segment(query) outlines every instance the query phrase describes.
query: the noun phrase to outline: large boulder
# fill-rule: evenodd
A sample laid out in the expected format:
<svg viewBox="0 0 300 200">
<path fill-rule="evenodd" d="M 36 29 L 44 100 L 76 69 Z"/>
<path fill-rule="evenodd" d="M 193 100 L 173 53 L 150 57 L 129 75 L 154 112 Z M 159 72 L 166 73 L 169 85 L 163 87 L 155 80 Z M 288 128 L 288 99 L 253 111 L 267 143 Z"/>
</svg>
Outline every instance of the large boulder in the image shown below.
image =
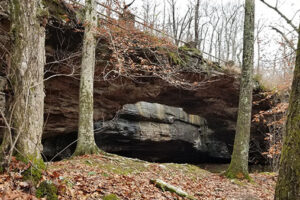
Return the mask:
<svg viewBox="0 0 300 200">
<path fill-rule="evenodd" d="M 206 119 L 200 116 L 187 114 L 182 108 L 168 106 L 156 103 L 140 102 L 137 103 L 124 105 L 122 109 L 118 112 L 116 117 L 112 120 L 104 122 L 97 122 L 95 125 L 95 135 L 97 144 L 105 151 L 144 159 L 154 161 L 193 162 L 203 162 L 212 159 L 216 161 L 226 161 L 230 158 L 230 154 L 225 143 L 216 139 L 207 125 Z"/>
</svg>

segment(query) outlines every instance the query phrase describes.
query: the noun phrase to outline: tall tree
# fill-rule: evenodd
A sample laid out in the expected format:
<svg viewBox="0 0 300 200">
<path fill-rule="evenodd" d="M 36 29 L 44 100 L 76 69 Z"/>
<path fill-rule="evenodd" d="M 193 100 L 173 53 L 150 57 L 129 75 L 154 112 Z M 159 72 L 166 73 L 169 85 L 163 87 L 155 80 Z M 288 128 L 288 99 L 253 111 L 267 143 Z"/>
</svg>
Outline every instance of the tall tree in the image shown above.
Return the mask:
<svg viewBox="0 0 300 200">
<path fill-rule="evenodd" d="M 288 114 L 286 124 L 285 133 L 283 139 L 283 146 L 281 154 L 281 158 L 280 163 L 278 180 L 276 186 L 275 196 L 275 200 L 279 200 L 300 199 L 300 23 L 298 27 L 294 24 L 292 20 L 290 19 L 279 10 L 277 6 L 273 6 L 263 0 L 260 1 L 266 5 L 266 6 L 272 9 L 280 15 L 291 27 L 298 35 L 298 42 L 297 49 L 290 47 L 296 51 L 296 60 L 293 79 L 289 102 Z M 281 35 L 283 36 L 283 32 Z"/>
<path fill-rule="evenodd" d="M 42 149 L 41 140 L 43 129 L 44 96 L 44 85 L 43 80 L 45 60 L 45 28 L 42 20 L 47 17 L 47 12 L 43 9 L 42 0 L 31 0 L 23 1 L 9 0 L 10 13 L 11 17 L 11 28 L 12 50 L 8 69 L 7 70 L 7 78 L 12 91 L 7 102 L 8 106 L 6 118 L 7 120 L 7 127 L 4 134 L 4 138 L 1 146 L 2 156 L 11 156 L 12 153 L 18 154 L 24 158 L 32 160 L 41 159 L 41 154 Z"/>
<path fill-rule="evenodd" d="M 198 46 L 199 40 L 199 12 L 200 4 L 200 0 L 196 0 L 195 11 L 194 24 L 195 22 L 194 26 L 195 42 L 194 40 L 195 44 L 195 48 L 199 47 Z"/>
<path fill-rule="evenodd" d="M 86 0 L 85 5 L 85 17 L 86 23 L 84 35 L 82 55 L 81 68 L 80 88 L 79 93 L 79 116 L 78 139 L 76 149 L 74 155 L 94 154 L 98 152 L 98 148 L 95 142 L 94 136 L 93 125 L 93 97 L 94 77 L 95 59 L 96 39 L 95 37 L 97 25 L 96 0 Z"/>
<path fill-rule="evenodd" d="M 44 113 L 44 84 L 45 46 L 45 28 L 43 22 L 46 18 L 47 14 L 42 5 L 42 0 L 36 0 L 20 1 L 10 0 L 9 2 L 11 25 L 11 42 L 12 51 L 10 55 L 10 61 L 7 70 L 7 78 L 11 91 L 10 95 L 8 95 L 7 110 L 4 120 L 7 126 L 4 132 L 4 136 L 1 146 L 1 162 L 2 166 L 9 164 L 11 156 L 14 154 L 26 162 L 38 163 L 42 162 L 41 155 L 42 147 L 41 140 L 43 131 Z"/>
<path fill-rule="evenodd" d="M 281 157 L 279 173 L 276 189 L 275 199 L 278 200 L 296 199 L 300 199 L 300 24 L 298 30 L 298 43 L 296 55 L 296 63 L 294 71 L 294 75 L 290 97 L 289 104 L 288 114 L 286 126 L 286 131 L 284 137 L 284 142 L 282 150 Z"/>
<path fill-rule="evenodd" d="M 176 45 L 178 46 L 180 42 L 181 41 L 185 31 L 191 22 L 193 17 L 192 14 L 191 8 L 188 8 L 188 9 L 184 15 L 185 16 L 180 17 L 176 11 L 178 10 L 177 5 L 177 0 L 167 0 L 168 4 L 169 4 L 170 12 L 168 22 Z"/>
<path fill-rule="evenodd" d="M 240 92 L 238 112 L 238 116 L 236 128 L 236 132 L 234 145 L 233 152 L 230 165 L 226 172 L 226 176 L 230 178 L 249 178 L 248 171 L 249 140 L 250 140 L 251 113 L 252 107 L 252 88 L 253 68 L 254 46 L 254 34 L 255 0 L 245 0 L 245 10 L 244 27 L 243 50 L 243 59 L 242 74 L 240 84 Z"/>
<path fill-rule="evenodd" d="M 281 156 L 280 164 L 279 173 L 278 179 L 276 187 L 275 198 L 277 200 L 296 199 L 300 199 L 300 23 L 298 27 L 285 15 L 276 7 L 269 4 L 263 0 L 261 0 L 265 5 L 274 10 L 289 24 L 298 35 L 298 42 L 297 49 L 293 49 L 296 51 L 296 61 L 289 103 L 289 106 L 283 145 Z"/>
</svg>

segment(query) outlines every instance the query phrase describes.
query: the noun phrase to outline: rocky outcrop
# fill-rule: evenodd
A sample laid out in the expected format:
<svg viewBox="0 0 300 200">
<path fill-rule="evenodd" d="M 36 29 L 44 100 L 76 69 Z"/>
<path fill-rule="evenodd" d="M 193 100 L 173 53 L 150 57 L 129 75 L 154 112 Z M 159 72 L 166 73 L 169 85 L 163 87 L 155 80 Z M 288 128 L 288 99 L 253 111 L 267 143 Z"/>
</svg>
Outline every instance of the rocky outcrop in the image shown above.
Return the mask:
<svg viewBox="0 0 300 200">
<path fill-rule="evenodd" d="M 205 119 L 210 130 L 206 136 L 211 143 L 204 152 L 222 152 L 219 147 L 225 143 L 230 153 L 233 144 L 238 103 L 239 85 L 239 76 L 204 59 L 199 51 L 187 48 L 173 49 L 166 49 L 152 44 L 159 39 L 147 39 L 148 35 L 137 31 L 126 35 L 112 32 L 115 41 L 112 45 L 110 37 L 105 37 L 105 33 L 99 37 L 99 43 L 97 49 L 97 61 L 95 69 L 94 112 L 94 118 L 95 122 L 112 120 L 118 111 L 126 104 L 133 104 L 140 101 L 144 101 L 182 108 L 186 112 L 193 115 L 198 115 Z M 44 151 L 52 155 L 75 140 L 77 136 L 78 112 L 79 72 L 83 26 L 77 20 L 73 9 L 69 8 L 67 4 L 58 5 L 56 0 L 53 5 L 47 28 L 46 50 L 47 62 L 45 69 L 45 113 L 44 144 L 57 144 L 56 150 L 45 145 Z M 165 139 L 163 143 L 170 145 L 162 145 L 148 139 L 142 140 L 143 144 L 134 147 L 141 150 L 146 148 L 157 149 L 157 154 L 161 154 L 162 150 L 172 152 L 174 157 L 178 157 L 177 153 L 173 151 L 174 146 L 187 149 L 188 154 L 201 151 L 196 149 L 193 141 L 196 137 L 179 141 L 176 137 L 169 135 L 170 140 Z M 0 50 L 1 58 L 4 58 L 9 50 L 9 18 L 0 11 L 0 20 L 1 46 Z M 183 123 L 190 129 L 196 129 L 202 126 L 181 120 L 176 120 L 172 123 L 149 117 L 148 122 L 170 127 L 181 129 Z M 9 64 L 8 59 L 0 59 L 0 75 L 4 77 Z M 264 141 L 264 135 L 253 130 L 251 135 L 259 142 L 254 145 L 261 145 Z M 127 117 L 135 118 L 131 115 L 119 115 L 119 124 L 125 127 L 129 124 Z M 118 136 L 118 143 L 128 140 L 127 136 L 120 134 L 109 134 L 111 139 Z M 139 124 L 146 122 L 139 114 L 139 120 L 135 120 L 135 125 L 132 121 L 130 126 L 140 130 Z M 116 61 L 116 48 L 118 55 L 118 60 L 124 61 L 122 69 Z M 255 107 L 254 114 L 261 110 L 263 102 Z M 255 96 L 259 92 L 255 91 L 254 96 L 255 100 L 265 98 L 262 96 Z M 185 81 L 189 86 L 177 84 L 181 81 Z M 7 85 L 5 95 L 11 95 Z M 144 68 L 144 65 L 152 66 L 151 70 Z M 227 157 L 215 154 L 209 157 Z M 127 144 L 133 146 L 137 136 L 132 142 Z M 268 104 L 262 109 L 266 110 L 270 108 Z M 154 154 L 148 157 L 156 160 Z M 172 121 L 172 117 L 164 119 Z M 124 49 L 120 44 L 126 44 Z M 68 16 L 64 14 L 65 9 Z M 144 124 L 143 129 L 147 128 Z"/>
<path fill-rule="evenodd" d="M 182 108 L 168 106 L 155 103 L 143 102 L 139 102 L 135 104 L 125 104 L 122 109 L 118 111 L 114 119 L 107 121 L 100 121 L 95 123 L 95 137 L 97 145 L 105 151 L 131 157 L 140 158 L 145 160 L 163 162 L 181 162 L 196 163 L 212 161 L 227 162 L 230 158 L 230 153 L 227 147 L 227 144 L 217 139 L 213 131 L 208 127 L 206 119 L 200 116 L 187 114 Z M 43 155 L 48 159 L 53 159 L 58 153 L 59 155 L 53 160 L 62 159 L 72 155 L 75 145 L 68 145 L 77 139 L 74 134 L 69 134 L 62 137 L 53 137 L 45 139 L 43 143 L 44 147 Z"/>
<path fill-rule="evenodd" d="M 182 108 L 167 106 L 155 103 L 141 102 L 124 105 L 113 120 L 105 122 L 99 122 L 95 123 L 95 135 L 97 144 L 105 151 L 120 154 L 138 157 L 148 160 L 156 161 L 191 162 L 203 162 L 209 159 L 216 160 L 221 160 L 225 161 L 230 159 L 230 154 L 225 143 L 217 140 L 212 132 L 207 125 L 207 122 L 204 118 L 197 115 L 190 115 L 184 112 Z"/>
</svg>

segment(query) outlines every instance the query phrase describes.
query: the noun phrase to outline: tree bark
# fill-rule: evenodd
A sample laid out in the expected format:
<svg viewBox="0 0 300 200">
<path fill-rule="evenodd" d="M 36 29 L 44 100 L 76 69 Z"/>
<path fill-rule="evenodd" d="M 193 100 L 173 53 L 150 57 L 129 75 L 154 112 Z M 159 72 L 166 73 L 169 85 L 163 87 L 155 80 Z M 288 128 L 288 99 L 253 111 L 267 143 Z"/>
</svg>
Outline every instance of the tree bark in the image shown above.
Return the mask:
<svg viewBox="0 0 300 200">
<path fill-rule="evenodd" d="M 286 131 L 284 137 L 284 142 L 282 150 L 281 157 L 279 173 L 278 179 L 276 187 L 275 199 L 278 200 L 300 199 L 300 26 L 299 24 L 298 33 L 298 45 L 296 55 L 296 63 L 295 67 L 291 93 L 289 102 L 288 117 L 287 116 Z"/>
<path fill-rule="evenodd" d="M 195 22 L 194 26 L 195 42 L 194 40 L 195 44 L 195 48 L 199 47 L 198 46 L 199 40 L 199 12 L 200 4 L 200 0 L 198 0 L 196 1 L 195 12 L 195 17 L 194 22 Z"/>
<path fill-rule="evenodd" d="M 230 165 L 226 172 L 226 176 L 230 178 L 245 178 L 249 179 L 248 170 L 248 159 L 249 149 L 250 131 L 251 121 L 252 99 L 252 89 L 253 67 L 254 43 L 254 28 L 255 4 L 255 0 L 245 0 L 245 12 L 244 29 L 243 50 L 244 48 L 243 57 L 243 61 L 242 74 L 240 86 L 240 93 L 239 102 L 238 117 L 237 122 L 235 139 L 233 152 Z"/>
<path fill-rule="evenodd" d="M 31 160 L 40 159 L 42 149 L 41 140 L 43 129 L 44 97 L 44 84 L 43 80 L 45 60 L 45 29 L 42 25 L 42 20 L 47 18 L 47 13 L 42 6 L 42 0 L 30 0 L 26 1 L 10 0 L 9 2 L 11 18 L 11 28 L 12 50 L 10 66 L 8 66 L 7 78 L 12 91 L 12 95 L 8 97 L 8 106 L 6 118 L 10 127 L 6 128 L 2 145 L 1 144 L 2 155 L 6 156 L 12 153 L 12 150 L 24 158 Z M 14 142 L 16 145 L 14 149 Z"/>
<path fill-rule="evenodd" d="M 74 155 L 94 154 L 98 152 L 98 148 L 95 143 L 93 127 L 93 95 L 94 79 L 95 57 L 96 40 L 95 36 L 96 32 L 97 24 L 96 1 L 94 0 L 86 0 L 85 16 L 86 22 L 83 44 L 83 52 L 81 66 L 81 77 L 80 81 L 79 102 L 79 122 L 78 139 L 76 149 Z"/>
</svg>

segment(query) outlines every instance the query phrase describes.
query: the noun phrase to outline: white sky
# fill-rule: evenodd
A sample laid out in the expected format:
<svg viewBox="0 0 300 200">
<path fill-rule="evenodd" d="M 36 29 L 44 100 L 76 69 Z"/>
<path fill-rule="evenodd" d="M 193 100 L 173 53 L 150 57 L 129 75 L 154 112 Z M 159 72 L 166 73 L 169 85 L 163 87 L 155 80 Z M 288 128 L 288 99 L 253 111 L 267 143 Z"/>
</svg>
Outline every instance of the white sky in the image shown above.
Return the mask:
<svg viewBox="0 0 300 200">
<path fill-rule="evenodd" d="M 286 29 L 291 30 L 289 25 L 273 10 L 269 8 L 265 5 L 259 0 L 255 0 L 256 4 L 256 21 L 260 20 L 260 21 L 264 23 L 265 27 L 269 30 L 271 29 L 267 27 L 272 25 L 278 27 L 278 25 L 282 26 Z M 293 23 L 298 27 L 300 20 L 300 12 L 297 13 L 297 11 L 300 11 L 300 0 L 278 0 L 278 7 L 280 11 L 286 15 L 289 19 L 293 19 Z M 191 1 L 197 1 L 195 0 L 177 0 L 177 6 L 182 15 L 186 12 L 187 4 Z M 136 0 L 131 8 L 137 12 L 133 14 L 139 15 L 142 9 L 141 10 L 142 5 L 145 0 Z M 244 0 L 210 0 L 210 2 L 221 2 L 225 4 L 229 2 L 239 2 L 244 5 Z M 163 0 L 148 0 L 151 2 L 155 2 L 161 5 L 161 10 L 163 6 Z M 264 0 L 272 5 L 276 4 L 277 0 Z M 126 4 L 132 2 L 132 0 L 125 0 Z M 273 35 L 274 33 L 278 35 L 275 31 L 271 31 Z"/>
<path fill-rule="evenodd" d="M 269 41 L 269 51 L 265 53 L 272 57 L 276 56 L 278 47 L 278 40 L 281 36 L 273 30 L 271 30 L 270 26 L 279 27 L 284 32 L 286 32 L 293 29 L 273 10 L 269 8 L 265 5 L 259 0 L 255 0 L 256 4 L 256 22 L 261 21 L 265 27 L 262 33 L 263 37 L 273 41 Z M 300 10 L 300 0 L 278 0 L 278 8 L 283 13 L 290 19 L 294 16 L 293 23 L 298 27 L 300 20 L 300 12 L 295 12 Z M 179 9 L 179 14 L 183 15 L 186 11 L 188 2 L 196 0 L 177 0 L 177 6 Z M 136 0 L 131 8 L 136 8 L 136 14 L 138 14 L 141 9 L 143 1 L 147 0 Z M 210 4 L 212 2 L 220 3 L 221 2 L 225 4 L 229 2 L 239 2 L 243 5 L 245 0 L 210 0 Z M 163 7 L 163 0 L 148 0 L 151 2 L 155 2 L 159 4 Z M 277 0 L 264 0 L 273 6 L 276 4 Z M 126 3 L 129 3 L 133 0 L 125 0 Z"/>
<path fill-rule="evenodd" d="M 278 3 L 278 8 L 286 15 L 290 18 L 292 18 L 296 11 L 299 10 L 300 10 L 300 0 L 281 0 L 279 4 Z M 270 20 L 275 20 L 280 18 L 278 14 L 273 10 L 264 5 L 263 3 L 258 0 L 256 0 L 257 4 L 256 9 L 257 7 L 257 17 L 264 17 Z M 274 0 L 266 0 L 266 2 L 271 3 L 269 4 L 275 5 L 276 1 Z M 296 17 L 295 20 L 300 20 L 299 19 L 299 13 L 298 14 L 298 19 Z"/>
<path fill-rule="evenodd" d="M 278 6 L 281 11 L 289 17 L 292 18 L 294 14 L 297 10 L 300 10 L 300 0 L 280 0 Z M 262 17 L 269 20 L 276 20 L 280 18 L 274 11 L 263 4 L 260 0 L 256 0 L 256 13 L 257 19 Z M 178 7 L 182 8 L 183 12 L 185 11 L 188 0 L 177 0 L 177 3 Z M 244 0 L 214 0 L 217 1 L 224 2 L 224 4 L 228 2 L 239 2 L 244 3 Z M 134 2 L 133 7 L 139 7 L 143 4 L 141 3 L 145 0 L 136 0 L 136 2 Z M 275 5 L 276 1 L 277 0 L 265 0 L 272 5 Z M 161 0 L 151 0 L 154 2 L 156 1 L 157 3 L 162 2 L 164 2 Z M 126 3 L 129 3 L 133 0 L 125 0 Z M 300 15 L 298 13 L 298 19 L 297 19 L 299 22 L 299 17 Z"/>
</svg>

